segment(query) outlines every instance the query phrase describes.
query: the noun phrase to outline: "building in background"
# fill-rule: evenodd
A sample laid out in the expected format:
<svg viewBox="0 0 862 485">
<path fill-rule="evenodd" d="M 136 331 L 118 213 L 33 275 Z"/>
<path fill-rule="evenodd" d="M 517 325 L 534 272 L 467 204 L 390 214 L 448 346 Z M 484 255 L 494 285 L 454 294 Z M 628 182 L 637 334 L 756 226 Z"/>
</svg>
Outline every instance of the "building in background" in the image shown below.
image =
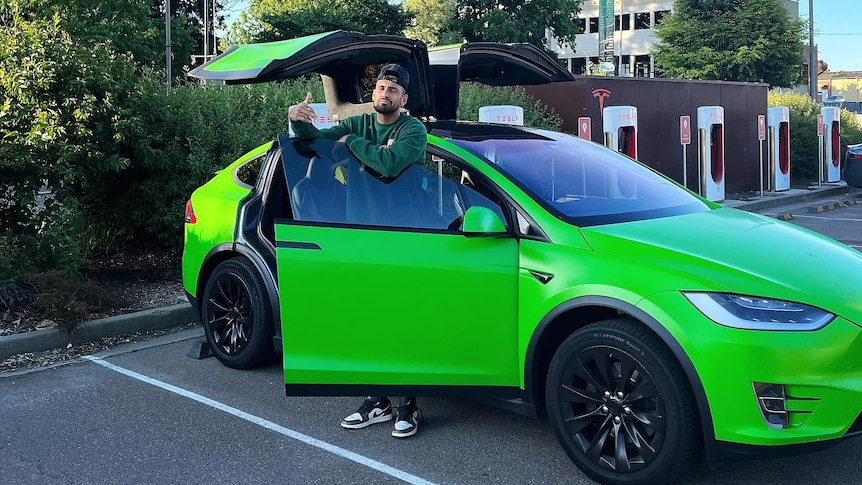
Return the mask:
<svg viewBox="0 0 862 485">
<path fill-rule="evenodd" d="M 834 96 L 843 96 L 840 106 L 844 108 L 858 113 L 862 113 L 862 84 L 862 71 L 845 71 L 831 72 L 827 71 L 818 75 L 818 89 L 823 99 Z"/>
<path fill-rule="evenodd" d="M 655 27 L 661 22 L 662 18 L 673 11 L 674 1 L 626 0 L 584 0 L 578 20 L 581 34 L 577 35 L 575 50 L 569 45 L 559 45 L 552 41 L 551 46 L 557 53 L 559 58 L 566 61 L 568 69 L 575 74 L 588 74 L 588 66 L 605 66 L 611 61 L 617 68 L 616 75 L 627 77 L 655 77 L 656 70 L 653 56 L 649 52 L 652 45 L 657 42 Z M 799 0 L 779 0 L 790 15 L 792 20 L 799 20 Z M 612 30 L 610 24 L 611 6 L 613 11 Z"/>
</svg>

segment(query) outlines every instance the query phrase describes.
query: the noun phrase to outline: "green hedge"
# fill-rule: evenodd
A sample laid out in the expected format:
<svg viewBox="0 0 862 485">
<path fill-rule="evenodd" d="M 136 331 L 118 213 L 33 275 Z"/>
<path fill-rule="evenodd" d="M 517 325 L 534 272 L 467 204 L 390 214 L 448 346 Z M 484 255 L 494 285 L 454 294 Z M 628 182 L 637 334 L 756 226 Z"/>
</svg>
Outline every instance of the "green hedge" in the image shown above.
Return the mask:
<svg viewBox="0 0 862 485">
<path fill-rule="evenodd" d="M 780 106 L 787 106 L 790 112 L 791 180 L 814 182 L 818 180 L 819 157 L 818 152 L 817 117 L 820 113 L 821 105 L 814 103 L 810 97 L 802 94 L 786 92 L 787 93 L 771 92 L 767 95 L 769 107 Z M 862 143 L 862 125 L 853 113 L 845 109 L 841 109 L 842 163 L 847 144 L 855 144 Z"/>
<path fill-rule="evenodd" d="M 130 243 L 164 245 L 178 249 L 182 241 L 182 219 L 185 202 L 195 188 L 205 182 L 216 172 L 244 153 L 287 131 L 287 110 L 290 105 L 303 100 L 309 89 L 318 100 L 323 98 L 320 82 L 299 80 L 291 83 L 212 87 L 191 84 L 175 88 L 169 92 L 157 82 L 144 82 L 132 100 L 130 110 L 137 114 L 126 127 L 123 155 L 131 161 L 128 167 L 116 173 L 106 172 L 91 180 L 87 186 L 84 210 L 87 221 L 87 244 L 94 250 L 117 250 Z"/>
</svg>

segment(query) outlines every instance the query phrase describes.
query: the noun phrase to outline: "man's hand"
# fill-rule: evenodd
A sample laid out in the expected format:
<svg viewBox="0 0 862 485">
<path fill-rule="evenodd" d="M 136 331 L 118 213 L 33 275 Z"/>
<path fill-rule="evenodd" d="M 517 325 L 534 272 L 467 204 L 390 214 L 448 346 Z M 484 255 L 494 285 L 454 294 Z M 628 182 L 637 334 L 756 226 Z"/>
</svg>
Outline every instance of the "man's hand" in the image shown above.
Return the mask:
<svg viewBox="0 0 862 485">
<path fill-rule="evenodd" d="M 290 120 L 298 122 L 303 122 L 312 123 L 316 115 L 316 114 L 309 104 L 312 99 L 312 93 L 308 92 L 305 100 L 289 111 L 288 115 Z"/>
</svg>

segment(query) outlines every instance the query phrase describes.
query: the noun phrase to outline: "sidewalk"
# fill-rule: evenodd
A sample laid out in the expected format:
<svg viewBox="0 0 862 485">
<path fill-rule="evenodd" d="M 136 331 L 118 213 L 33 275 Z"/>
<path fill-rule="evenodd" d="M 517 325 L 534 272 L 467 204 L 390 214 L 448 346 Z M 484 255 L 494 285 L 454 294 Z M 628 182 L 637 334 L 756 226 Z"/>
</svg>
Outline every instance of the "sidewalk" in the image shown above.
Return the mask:
<svg viewBox="0 0 862 485">
<path fill-rule="evenodd" d="M 842 182 L 833 183 L 824 183 L 820 185 L 813 185 L 806 189 L 795 188 L 780 192 L 771 192 L 765 191 L 763 196 L 758 195 L 745 200 L 725 200 L 721 204 L 726 207 L 731 207 L 752 212 L 761 211 L 775 207 L 810 202 L 825 199 L 837 199 L 862 198 L 862 189 L 851 187 Z"/>
<path fill-rule="evenodd" d="M 189 303 L 181 303 L 160 308 L 86 322 L 80 325 L 71 333 L 58 329 L 39 330 L 0 337 L 0 360 L 22 353 L 31 352 L 39 352 L 95 340 L 99 338 L 167 328 L 197 321 L 198 317 Z M 762 211 L 770 208 L 828 199 L 845 200 L 851 198 L 862 198 L 862 190 L 848 186 L 843 182 L 813 186 L 806 189 L 792 189 L 781 192 L 765 192 L 762 197 L 758 195 L 744 200 L 725 200 L 721 205 L 749 211 Z"/>
</svg>

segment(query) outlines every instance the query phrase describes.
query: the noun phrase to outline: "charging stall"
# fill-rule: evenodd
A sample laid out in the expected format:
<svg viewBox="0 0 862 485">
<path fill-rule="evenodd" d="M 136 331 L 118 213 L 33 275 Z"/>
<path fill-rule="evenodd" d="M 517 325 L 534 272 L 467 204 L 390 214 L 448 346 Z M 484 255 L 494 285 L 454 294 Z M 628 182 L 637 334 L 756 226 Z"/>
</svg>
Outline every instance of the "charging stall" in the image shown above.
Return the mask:
<svg viewBox="0 0 862 485">
<path fill-rule="evenodd" d="M 523 126 L 524 122 L 524 111 L 522 107 L 510 105 L 497 105 L 493 106 L 488 106 L 480 107 L 479 112 L 479 121 L 482 122 L 504 124 Z"/>
<path fill-rule="evenodd" d="M 309 106 L 314 110 L 316 117 L 312 120 L 312 124 L 317 128 L 322 129 L 328 128 L 336 124 L 329 115 L 328 108 L 326 103 L 310 103 Z M 291 126 L 289 129 L 289 134 L 292 138 L 294 134 Z M 288 108 L 291 110 L 298 105 L 292 105 Z"/>
<path fill-rule="evenodd" d="M 824 151 L 825 169 L 825 178 L 826 182 L 838 182 L 841 178 L 841 151 L 840 144 L 841 140 L 840 133 L 840 112 L 838 107 L 822 107 L 821 112 L 823 118 L 824 142 L 825 147 Z"/>
<path fill-rule="evenodd" d="M 699 143 L 700 193 L 709 200 L 718 202 L 725 200 L 725 181 L 724 108 L 720 106 L 702 106 L 697 109 L 697 116 Z"/>
<path fill-rule="evenodd" d="M 768 136 L 768 163 L 770 190 L 775 191 L 784 191 L 791 189 L 790 174 L 790 146 L 789 107 L 770 107 L 767 112 Z"/>
<path fill-rule="evenodd" d="M 637 108 L 633 106 L 610 106 L 603 109 L 603 129 L 605 146 L 624 154 L 634 159 L 638 159 L 637 146 Z"/>
</svg>

